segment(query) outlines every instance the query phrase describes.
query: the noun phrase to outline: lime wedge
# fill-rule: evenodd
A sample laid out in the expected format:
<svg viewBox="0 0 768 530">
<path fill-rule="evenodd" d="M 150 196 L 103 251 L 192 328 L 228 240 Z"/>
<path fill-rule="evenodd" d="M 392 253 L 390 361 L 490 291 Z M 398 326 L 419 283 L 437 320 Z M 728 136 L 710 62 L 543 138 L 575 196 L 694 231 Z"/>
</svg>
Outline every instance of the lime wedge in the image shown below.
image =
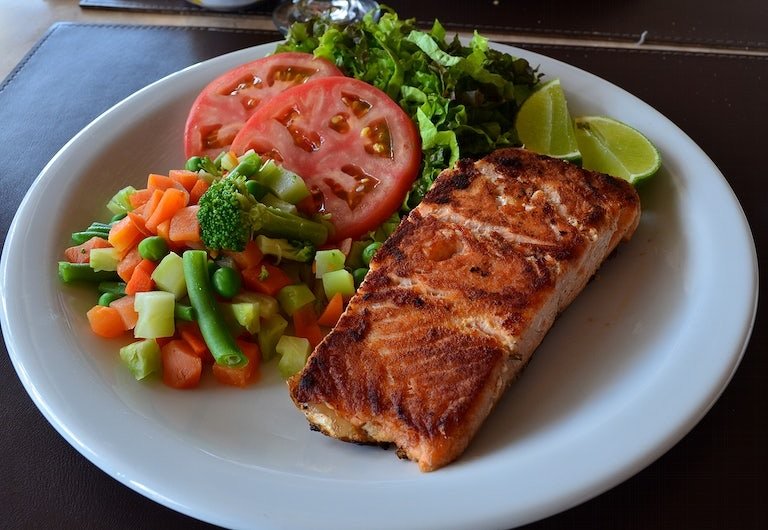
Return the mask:
<svg viewBox="0 0 768 530">
<path fill-rule="evenodd" d="M 574 132 L 573 124 L 568 110 L 565 96 L 559 79 L 555 79 L 544 84 L 523 102 L 516 117 L 516 129 L 520 140 L 527 149 L 537 153 L 568 160 L 579 160 L 580 154 Z"/>
<path fill-rule="evenodd" d="M 574 120 L 577 143 L 582 155 L 582 168 L 602 172 L 628 181 L 633 185 L 654 175 L 661 165 L 660 153 L 647 137 L 635 129 L 623 123 L 607 117 L 597 116 L 578 117 Z"/>
</svg>

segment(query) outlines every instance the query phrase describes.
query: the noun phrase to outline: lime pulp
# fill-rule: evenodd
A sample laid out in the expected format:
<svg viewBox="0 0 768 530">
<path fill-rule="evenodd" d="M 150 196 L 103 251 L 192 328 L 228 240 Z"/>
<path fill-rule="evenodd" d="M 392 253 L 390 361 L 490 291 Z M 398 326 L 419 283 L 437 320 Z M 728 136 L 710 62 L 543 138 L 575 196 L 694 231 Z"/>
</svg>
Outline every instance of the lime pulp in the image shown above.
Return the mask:
<svg viewBox="0 0 768 530">
<path fill-rule="evenodd" d="M 525 100 L 518 111 L 515 124 L 519 139 L 527 149 L 537 153 L 567 160 L 578 160 L 581 156 L 575 135 L 573 123 L 567 107 L 566 98 L 559 79 L 554 79 L 544 84 Z"/>
<path fill-rule="evenodd" d="M 659 151 L 648 138 L 632 127 L 614 119 L 602 116 L 577 117 L 574 121 L 576 138 L 582 157 L 582 167 L 624 179 L 633 185 L 654 175 L 661 166 L 661 157 Z"/>
</svg>

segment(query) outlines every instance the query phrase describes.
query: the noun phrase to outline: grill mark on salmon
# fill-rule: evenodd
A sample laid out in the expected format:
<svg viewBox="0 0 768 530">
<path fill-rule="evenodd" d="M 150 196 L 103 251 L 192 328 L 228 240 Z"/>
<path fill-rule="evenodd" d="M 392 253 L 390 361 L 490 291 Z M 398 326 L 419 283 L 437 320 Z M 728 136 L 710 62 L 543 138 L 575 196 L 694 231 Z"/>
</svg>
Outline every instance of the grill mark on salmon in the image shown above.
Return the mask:
<svg viewBox="0 0 768 530">
<path fill-rule="evenodd" d="M 360 443 L 394 443 L 400 456 L 416 461 L 422 471 L 434 470 L 456 459 L 464 450 L 505 389 L 521 372 L 554 320 L 583 287 L 621 240 L 631 237 L 640 215 L 638 194 L 626 182 L 520 149 L 503 149 L 475 162 L 464 159 L 440 175 L 425 197 L 376 253 L 368 275 L 332 332 L 315 349 L 303 371 L 289 380 L 290 396 L 307 417 L 312 428 L 342 440 Z"/>
</svg>

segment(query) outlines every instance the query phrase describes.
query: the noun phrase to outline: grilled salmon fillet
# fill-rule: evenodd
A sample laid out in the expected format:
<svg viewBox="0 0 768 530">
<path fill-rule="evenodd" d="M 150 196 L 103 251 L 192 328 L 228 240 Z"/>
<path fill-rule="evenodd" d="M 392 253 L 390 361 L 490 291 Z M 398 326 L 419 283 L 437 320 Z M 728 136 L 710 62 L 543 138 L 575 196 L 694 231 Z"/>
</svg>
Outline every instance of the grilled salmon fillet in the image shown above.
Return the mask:
<svg viewBox="0 0 768 530">
<path fill-rule="evenodd" d="M 408 215 L 375 255 L 367 276 L 337 324 L 310 356 L 303 370 L 288 381 L 291 397 L 315 429 L 340 440 L 362 443 L 395 443 L 399 455 L 417 462 L 423 472 L 449 464 L 463 452 L 510 382 L 519 375 L 559 313 L 571 302 L 621 240 L 630 238 L 639 221 L 640 201 L 633 188 L 624 181 L 520 149 L 501 149 L 478 161 L 463 160 L 439 176 L 421 204 Z"/>
</svg>

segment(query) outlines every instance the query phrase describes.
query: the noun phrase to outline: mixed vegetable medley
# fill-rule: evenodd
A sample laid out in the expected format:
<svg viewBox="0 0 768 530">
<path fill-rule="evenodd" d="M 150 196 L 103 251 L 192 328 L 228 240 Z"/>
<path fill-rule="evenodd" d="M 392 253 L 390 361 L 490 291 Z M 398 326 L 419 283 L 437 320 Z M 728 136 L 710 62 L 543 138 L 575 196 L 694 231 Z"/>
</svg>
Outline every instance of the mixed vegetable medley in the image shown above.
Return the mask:
<svg viewBox="0 0 768 530">
<path fill-rule="evenodd" d="M 365 275 L 373 254 L 400 221 L 420 200 L 438 173 L 463 156 L 482 155 L 502 146 L 519 145 L 514 126 L 515 111 L 540 80 L 527 62 L 494 50 L 477 34 L 466 47 L 457 39 L 448 41 L 439 22 L 425 33 L 385 8 L 381 17 L 339 28 L 319 21 L 294 25 L 276 53 L 229 71 L 205 87 L 189 112 L 184 139 L 186 166 L 160 174 L 150 173 L 142 186 L 124 186 L 105 204 L 110 214 L 75 233 L 57 269 L 62 282 L 90 282 L 99 293 L 87 315 L 93 333 L 106 338 L 133 336 L 133 340 L 118 350 L 120 358 L 138 380 L 157 373 L 172 388 L 193 388 L 210 372 L 221 383 L 243 387 L 258 379 L 261 364 L 274 358 L 284 378 L 300 370 L 312 350 L 336 322 Z"/>
</svg>

